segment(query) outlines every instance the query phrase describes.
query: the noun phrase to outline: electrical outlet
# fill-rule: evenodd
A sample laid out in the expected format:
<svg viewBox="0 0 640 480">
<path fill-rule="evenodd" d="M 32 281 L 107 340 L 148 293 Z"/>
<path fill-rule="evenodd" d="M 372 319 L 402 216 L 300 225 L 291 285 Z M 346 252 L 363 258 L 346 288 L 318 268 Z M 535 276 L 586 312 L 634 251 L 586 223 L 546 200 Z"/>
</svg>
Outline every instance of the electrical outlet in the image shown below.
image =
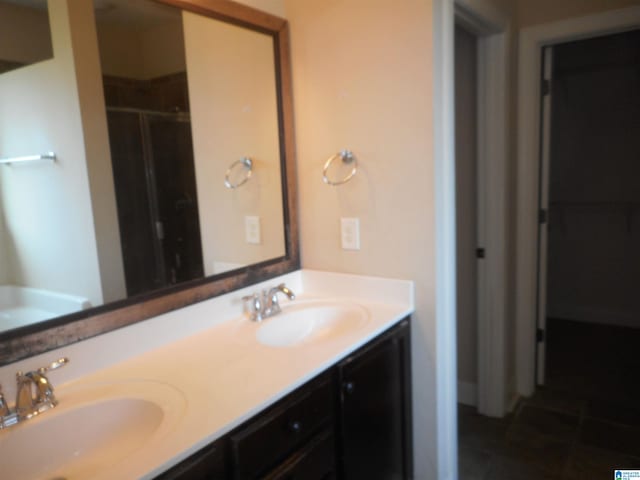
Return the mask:
<svg viewBox="0 0 640 480">
<path fill-rule="evenodd" d="M 261 244 L 261 238 L 260 217 L 256 216 L 245 216 L 245 232 L 246 242 L 249 244 Z"/>
<path fill-rule="evenodd" d="M 341 218 L 341 241 L 342 249 L 347 250 L 360 250 L 360 237 L 359 218 Z"/>
</svg>

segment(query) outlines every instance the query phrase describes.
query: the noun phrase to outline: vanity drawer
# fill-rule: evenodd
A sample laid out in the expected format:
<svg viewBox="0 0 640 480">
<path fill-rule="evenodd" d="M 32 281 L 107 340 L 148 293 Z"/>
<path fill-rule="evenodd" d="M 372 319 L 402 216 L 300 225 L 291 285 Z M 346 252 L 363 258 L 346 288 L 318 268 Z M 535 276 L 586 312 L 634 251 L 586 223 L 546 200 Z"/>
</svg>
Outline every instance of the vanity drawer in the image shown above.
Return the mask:
<svg viewBox="0 0 640 480">
<path fill-rule="evenodd" d="M 331 480 L 335 478 L 335 442 L 332 430 L 325 430 L 319 434 L 272 472 L 266 476 L 264 480 Z"/>
<path fill-rule="evenodd" d="M 254 479 L 262 476 L 310 439 L 321 428 L 332 424 L 334 399 L 332 392 L 331 378 L 327 373 L 312 381 L 310 388 L 305 387 L 293 393 L 257 419 L 242 427 L 230 436 L 231 457 L 236 480 Z"/>
</svg>

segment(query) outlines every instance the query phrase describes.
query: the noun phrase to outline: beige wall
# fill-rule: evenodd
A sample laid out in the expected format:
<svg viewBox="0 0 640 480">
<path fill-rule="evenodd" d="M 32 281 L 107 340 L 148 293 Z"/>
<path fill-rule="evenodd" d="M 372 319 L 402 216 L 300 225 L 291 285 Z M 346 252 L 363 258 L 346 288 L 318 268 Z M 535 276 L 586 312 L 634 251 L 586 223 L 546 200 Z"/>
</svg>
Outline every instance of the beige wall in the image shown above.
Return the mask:
<svg viewBox="0 0 640 480">
<path fill-rule="evenodd" d="M 53 53 L 48 17 L 45 11 L 15 5 L 0 1 L 0 60 L 12 61 L 22 63 L 32 63 L 52 57 Z"/>
<path fill-rule="evenodd" d="M 436 478 L 437 467 L 436 422 L 436 373 L 437 367 L 435 305 L 435 234 L 432 102 L 432 6 L 430 1 L 412 0 L 393 2 L 386 0 L 286 0 L 285 5 L 291 29 L 300 211 L 302 263 L 307 268 L 410 279 L 416 282 L 416 312 L 413 318 L 414 422 L 417 479 Z M 344 147 L 351 149 L 359 159 L 359 171 L 352 181 L 340 187 L 328 187 L 321 180 L 323 161 Z M 340 246 L 340 217 L 360 217 L 362 250 L 344 252 Z"/>
<path fill-rule="evenodd" d="M 239 3 L 270 13 L 270 14 L 284 18 L 286 18 L 285 0 L 234 0 Z"/>
<path fill-rule="evenodd" d="M 640 0 L 538 0 L 534 1 L 528 0 L 517 0 L 518 6 L 518 21 L 520 28 L 581 16 L 592 14 L 614 9 L 640 5 Z"/>
<path fill-rule="evenodd" d="M 3 155 L 11 156 L 42 153 L 53 149 L 60 157 L 56 163 L 43 162 L 0 167 L 0 188 L 8 235 L 11 278 L 12 283 L 85 296 L 93 303 L 102 303 L 102 298 L 85 157 L 82 122 L 76 82 L 67 1 L 59 0 L 50 4 L 50 11 L 55 59 L 6 73 L 0 77 L 0 144 Z"/>
<path fill-rule="evenodd" d="M 272 37 L 198 15 L 184 13 L 184 26 L 190 98 L 199 100 L 190 104 L 191 112 L 201 233 L 206 276 L 214 273 L 214 264 L 220 262 L 238 265 L 245 265 L 281 256 L 285 253 L 282 207 L 280 158 L 273 44 Z M 234 190 L 224 187 L 225 172 L 232 162 L 246 156 L 253 159 L 253 175 L 247 183 Z M 260 216 L 262 241 L 259 245 L 245 242 L 245 216 Z M 223 47 L 233 45 L 232 49 Z"/>
</svg>

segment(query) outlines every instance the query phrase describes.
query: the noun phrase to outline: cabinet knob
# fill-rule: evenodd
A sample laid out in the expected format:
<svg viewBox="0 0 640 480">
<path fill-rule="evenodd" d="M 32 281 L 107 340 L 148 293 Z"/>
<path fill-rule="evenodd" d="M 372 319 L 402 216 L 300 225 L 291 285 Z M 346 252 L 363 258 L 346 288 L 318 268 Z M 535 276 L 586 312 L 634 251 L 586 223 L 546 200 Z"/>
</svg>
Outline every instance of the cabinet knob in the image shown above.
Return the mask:
<svg viewBox="0 0 640 480">
<path fill-rule="evenodd" d="M 343 386 L 344 392 L 348 394 L 352 394 L 355 390 L 355 386 L 354 382 L 350 381 L 346 381 L 348 382 L 344 382 Z"/>
<path fill-rule="evenodd" d="M 302 428 L 302 423 L 299 421 L 293 421 L 289 423 L 289 430 L 294 433 L 298 433 L 301 432 Z"/>
</svg>

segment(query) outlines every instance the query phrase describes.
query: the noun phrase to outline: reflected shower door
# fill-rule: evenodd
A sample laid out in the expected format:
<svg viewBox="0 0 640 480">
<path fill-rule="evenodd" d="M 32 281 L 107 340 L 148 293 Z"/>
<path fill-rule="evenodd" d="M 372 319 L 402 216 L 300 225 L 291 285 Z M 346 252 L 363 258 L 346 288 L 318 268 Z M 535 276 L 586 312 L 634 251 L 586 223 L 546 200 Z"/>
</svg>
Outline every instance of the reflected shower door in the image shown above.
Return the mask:
<svg viewBox="0 0 640 480">
<path fill-rule="evenodd" d="M 108 122 L 110 143 L 127 290 L 128 297 L 169 285 L 203 276 L 202 254 L 191 130 L 188 115 L 148 112 L 129 109 L 108 108 Z"/>
<path fill-rule="evenodd" d="M 167 273 L 170 284 L 204 277 L 194 160 L 191 127 L 188 116 L 181 114 L 172 115 L 156 114 L 145 114 L 144 118 L 151 152 L 153 176 L 155 180 L 155 200 L 157 211 L 157 220 L 163 231 L 162 250 Z"/>
</svg>

